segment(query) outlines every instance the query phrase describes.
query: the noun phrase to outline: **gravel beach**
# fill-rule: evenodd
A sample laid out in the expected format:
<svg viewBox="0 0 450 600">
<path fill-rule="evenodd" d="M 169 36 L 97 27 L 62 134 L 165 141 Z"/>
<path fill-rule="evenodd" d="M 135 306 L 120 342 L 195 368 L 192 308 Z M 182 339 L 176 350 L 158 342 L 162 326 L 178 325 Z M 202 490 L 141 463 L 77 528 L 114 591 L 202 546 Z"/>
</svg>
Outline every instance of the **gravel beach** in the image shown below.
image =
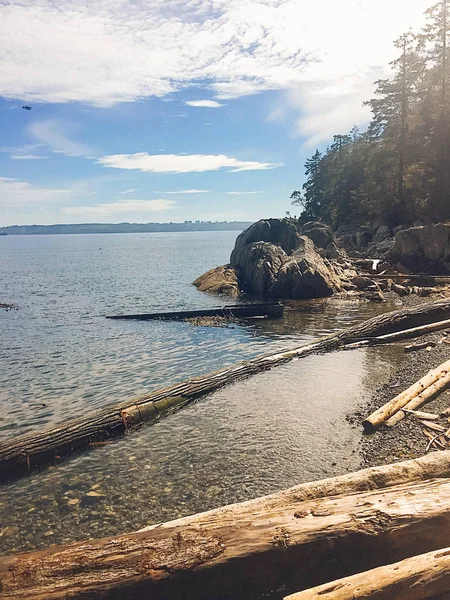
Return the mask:
<svg viewBox="0 0 450 600">
<path fill-rule="evenodd" d="M 362 431 L 362 422 L 367 416 L 413 384 L 442 363 L 450 359 L 450 344 L 441 341 L 447 336 L 450 341 L 450 329 L 441 331 L 398 343 L 402 347 L 412 343 L 417 344 L 424 341 L 437 343 L 430 350 L 424 349 L 404 354 L 404 358 L 397 371 L 386 384 L 381 385 L 374 393 L 367 403 L 361 406 L 348 416 L 348 420 Z M 423 426 L 414 416 L 408 416 L 391 429 L 384 425 L 373 434 L 362 434 L 361 439 L 362 468 L 415 458 L 424 455 L 429 441 L 422 431 Z M 418 410 L 439 414 L 450 405 L 450 387 Z M 404 303 L 404 306 L 423 303 L 423 299 L 416 296 L 409 296 Z"/>
</svg>

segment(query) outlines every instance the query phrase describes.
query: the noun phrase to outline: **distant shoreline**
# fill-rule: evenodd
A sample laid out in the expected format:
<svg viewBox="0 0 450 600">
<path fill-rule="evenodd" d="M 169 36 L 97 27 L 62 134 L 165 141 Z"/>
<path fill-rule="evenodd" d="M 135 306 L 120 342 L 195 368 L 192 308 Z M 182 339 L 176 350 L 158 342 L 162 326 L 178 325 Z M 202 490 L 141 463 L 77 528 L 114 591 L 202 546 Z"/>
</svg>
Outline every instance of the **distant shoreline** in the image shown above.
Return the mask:
<svg viewBox="0 0 450 600">
<path fill-rule="evenodd" d="M 241 231 L 250 226 L 253 222 L 241 222 L 237 221 L 233 222 L 192 222 L 189 221 L 181 223 L 151 223 L 141 224 L 131 223 L 109 224 L 94 223 L 82 224 L 29 225 L 19 225 L 0 227 L 0 236 L 25 235 L 44 235 L 55 234 L 59 235 L 70 234 L 130 233 L 185 232 L 208 231 Z"/>
</svg>

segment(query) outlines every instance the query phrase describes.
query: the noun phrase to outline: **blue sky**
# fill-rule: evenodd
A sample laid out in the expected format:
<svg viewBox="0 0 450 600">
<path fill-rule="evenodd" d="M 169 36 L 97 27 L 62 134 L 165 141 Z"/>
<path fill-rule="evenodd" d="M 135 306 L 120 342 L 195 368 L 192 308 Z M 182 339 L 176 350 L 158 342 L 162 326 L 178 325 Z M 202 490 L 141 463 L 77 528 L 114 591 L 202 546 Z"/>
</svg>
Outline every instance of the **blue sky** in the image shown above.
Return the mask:
<svg viewBox="0 0 450 600">
<path fill-rule="evenodd" d="M 354 123 L 364 127 L 369 115 L 361 102 L 371 96 L 374 81 L 388 73 L 388 64 L 396 55 L 391 41 L 410 27 L 419 28 L 428 0 L 340 0 L 100 0 L 89 3 L 76 0 L 31 0 L 0 3 L 0 132 L 0 225 L 96 222 L 130 222 L 202 220 L 252 220 L 272 216 L 283 216 L 290 207 L 289 195 L 304 181 L 303 164 L 316 148 L 324 148 L 334 133 L 346 133 Z M 23 104 L 31 105 L 32 111 L 22 110 Z"/>
</svg>

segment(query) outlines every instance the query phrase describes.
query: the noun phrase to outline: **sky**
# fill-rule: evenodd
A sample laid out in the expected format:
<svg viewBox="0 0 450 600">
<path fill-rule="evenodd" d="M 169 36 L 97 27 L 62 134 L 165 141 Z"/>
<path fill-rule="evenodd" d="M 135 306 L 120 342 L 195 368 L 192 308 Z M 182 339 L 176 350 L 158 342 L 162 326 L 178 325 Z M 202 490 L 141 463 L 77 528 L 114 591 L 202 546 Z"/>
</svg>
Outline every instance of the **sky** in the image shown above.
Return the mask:
<svg viewBox="0 0 450 600">
<path fill-rule="evenodd" d="M 346 133 L 354 124 L 364 129 L 371 115 L 361 103 L 372 96 L 375 80 L 389 75 L 389 62 L 397 56 L 392 41 L 410 28 L 417 31 L 424 23 L 423 12 L 431 3 L 427 0 L 174 0 L 2 0 L 0 8 L 0 225 L 105 222 L 162 222 L 192 220 L 253 220 L 300 212 L 290 204 L 289 196 L 304 183 L 304 162 L 318 148 L 323 150 L 335 134 Z"/>
</svg>

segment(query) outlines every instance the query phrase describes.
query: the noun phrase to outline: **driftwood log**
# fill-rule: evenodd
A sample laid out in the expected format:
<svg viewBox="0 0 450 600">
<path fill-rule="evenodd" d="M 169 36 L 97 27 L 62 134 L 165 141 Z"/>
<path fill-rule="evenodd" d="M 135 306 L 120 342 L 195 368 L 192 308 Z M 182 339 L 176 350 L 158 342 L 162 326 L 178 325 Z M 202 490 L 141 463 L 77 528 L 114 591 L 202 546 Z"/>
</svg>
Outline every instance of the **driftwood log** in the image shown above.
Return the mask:
<svg viewBox="0 0 450 600">
<path fill-rule="evenodd" d="M 388 427 L 393 427 L 402 420 L 403 420 L 407 413 L 402 409 L 411 410 L 415 410 L 421 407 L 428 402 L 429 402 L 441 393 L 450 385 L 450 370 L 441 376 L 437 381 L 428 387 L 422 392 L 413 398 L 400 410 L 385 422 Z"/>
<path fill-rule="evenodd" d="M 354 600 L 355 598 L 367 600 L 426 600 L 432 598 L 450 598 L 450 548 L 443 549 L 412 557 L 396 563 L 384 566 L 338 580 L 307 590 L 287 596 L 284 600 L 339 600 Z"/>
<path fill-rule="evenodd" d="M 450 382 L 450 360 L 432 370 L 421 379 L 374 412 L 362 422 L 365 430 L 369 432 L 374 431 L 383 424 L 386 423 L 393 417 L 403 408 L 414 409 L 419 407 L 429 399 L 435 395 Z M 420 398 L 419 404 L 414 402 L 415 398 Z"/>
<path fill-rule="evenodd" d="M 241 362 L 229 367 L 172 385 L 106 408 L 92 414 L 41 431 L 33 432 L 0 443 L 0 479 L 20 476 L 34 469 L 58 462 L 62 457 L 91 446 L 98 447 L 98 442 L 126 433 L 129 429 L 146 421 L 153 421 L 190 403 L 195 400 L 220 388 L 294 359 L 321 352 L 336 350 L 356 341 L 450 318 L 450 300 L 446 299 L 383 314 L 304 346 Z"/>
<path fill-rule="evenodd" d="M 370 346 L 392 343 L 403 340 L 418 337 L 444 329 L 450 328 L 450 319 L 445 319 L 445 320 L 432 323 L 395 332 L 378 336 L 372 336 L 366 339 L 350 344 L 346 344 L 347 348 Z M 430 345 L 435 346 L 436 342 L 424 342 L 415 346 L 419 350 L 419 346 L 426 347 Z"/>
<path fill-rule="evenodd" d="M 0 598 L 5 599 L 50 600 L 75 598 L 104 600 L 154 598 L 160 600 L 249 600 L 280 588 L 295 591 L 421 553 L 432 551 L 448 544 L 450 526 L 450 452 L 438 452 L 419 459 L 366 470 L 313 483 L 304 484 L 272 495 L 147 528 L 135 533 L 0 558 Z"/>
</svg>

